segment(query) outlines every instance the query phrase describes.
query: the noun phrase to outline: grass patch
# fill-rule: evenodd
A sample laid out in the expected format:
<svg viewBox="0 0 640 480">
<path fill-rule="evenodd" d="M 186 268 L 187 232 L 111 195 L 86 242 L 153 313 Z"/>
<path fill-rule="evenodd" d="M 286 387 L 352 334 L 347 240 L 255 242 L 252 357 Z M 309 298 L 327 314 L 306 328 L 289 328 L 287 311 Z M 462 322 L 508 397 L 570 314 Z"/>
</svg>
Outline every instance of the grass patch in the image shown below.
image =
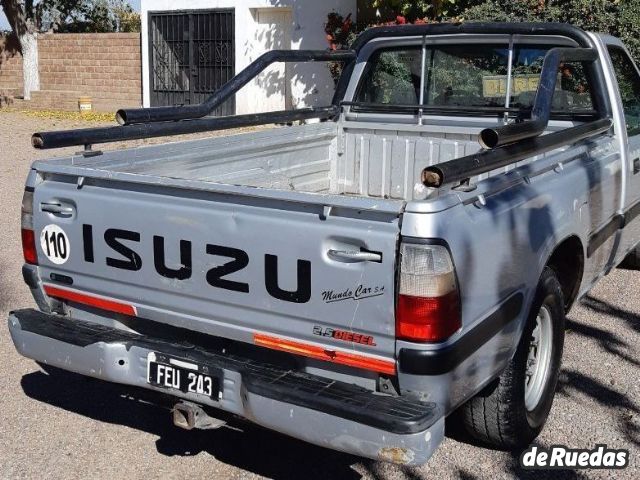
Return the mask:
<svg viewBox="0 0 640 480">
<path fill-rule="evenodd" d="M 8 108 L 4 108 L 0 109 L 0 113 L 4 112 L 9 113 L 19 113 L 32 118 L 50 119 L 94 122 L 115 122 L 115 113 L 106 113 L 90 112 L 84 113 L 69 111 L 47 110 L 25 110 Z"/>
</svg>

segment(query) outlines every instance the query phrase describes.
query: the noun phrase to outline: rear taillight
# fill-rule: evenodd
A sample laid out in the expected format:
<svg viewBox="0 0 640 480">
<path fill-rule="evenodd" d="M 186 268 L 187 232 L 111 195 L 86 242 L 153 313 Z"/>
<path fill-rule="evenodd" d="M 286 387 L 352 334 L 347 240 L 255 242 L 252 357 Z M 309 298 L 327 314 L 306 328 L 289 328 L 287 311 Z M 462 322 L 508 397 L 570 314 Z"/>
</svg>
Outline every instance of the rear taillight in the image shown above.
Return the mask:
<svg viewBox="0 0 640 480">
<path fill-rule="evenodd" d="M 34 231 L 29 229 L 24 229 L 24 227 L 21 231 L 22 240 L 23 254 L 25 262 L 30 264 L 37 265 L 37 255 L 36 248 Z"/>
<path fill-rule="evenodd" d="M 460 302 L 458 288 L 452 261 L 447 248 L 441 245 L 402 243 L 400 251 L 400 267 L 399 290 L 396 313 L 396 338 L 416 342 L 438 342 L 447 339 L 461 327 Z"/>
<path fill-rule="evenodd" d="M 24 259 L 26 263 L 37 265 L 38 262 L 35 239 L 35 234 L 33 228 L 33 192 L 30 190 L 25 190 L 23 195 L 21 211 L 21 232 L 23 252 Z"/>
</svg>

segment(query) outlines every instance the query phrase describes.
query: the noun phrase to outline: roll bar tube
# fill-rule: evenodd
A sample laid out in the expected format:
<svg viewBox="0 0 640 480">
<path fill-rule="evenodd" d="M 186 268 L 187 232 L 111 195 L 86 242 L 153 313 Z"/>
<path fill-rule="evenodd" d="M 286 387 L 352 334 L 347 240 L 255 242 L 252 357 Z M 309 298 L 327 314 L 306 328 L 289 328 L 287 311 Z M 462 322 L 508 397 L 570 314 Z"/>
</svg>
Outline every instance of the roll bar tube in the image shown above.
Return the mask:
<svg viewBox="0 0 640 480">
<path fill-rule="evenodd" d="M 210 114 L 239 90 L 257 76 L 266 68 L 274 63 L 283 62 L 348 62 L 356 59 L 356 54 L 353 50 L 341 51 L 287 50 L 274 50 L 265 53 L 226 83 L 202 103 L 195 105 L 171 106 L 134 109 L 120 109 L 116 114 L 116 121 L 122 125 L 180 120 L 201 118 Z"/>
<path fill-rule="evenodd" d="M 513 142 L 541 135 L 547 127 L 549 121 L 553 98 L 557 82 L 559 66 L 564 62 L 593 62 L 599 58 L 596 49 L 578 48 L 551 48 L 545 56 L 532 110 L 530 120 L 482 130 L 479 135 L 479 142 L 483 148 L 490 149 Z"/>
<path fill-rule="evenodd" d="M 322 120 L 329 120 L 339 115 L 339 108 L 334 106 L 305 108 L 291 111 L 282 111 L 234 116 L 220 117 L 210 117 L 172 122 L 159 122 L 109 127 L 35 133 L 32 137 L 32 144 L 35 149 L 49 149 L 80 145 L 90 146 L 94 144 L 133 140 L 165 136 L 187 134 L 277 123 L 287 123 L 316 118 Z"/>
<path fill-rule="evenodd" d="M 422 173 L 422 181 L 425 186 L 437 188 L 445 184 L 464 182 L 473 177 L 555 149 L 567 145 L 604 133 L 610 130 L 613 124 L 611 118 L 603 118 L 541 136 L 527 138 L 517 143 L 508 144 L 492 150 L 485 150 L 478 153 L 441 163 L 424 169 Z"/>
</svg>

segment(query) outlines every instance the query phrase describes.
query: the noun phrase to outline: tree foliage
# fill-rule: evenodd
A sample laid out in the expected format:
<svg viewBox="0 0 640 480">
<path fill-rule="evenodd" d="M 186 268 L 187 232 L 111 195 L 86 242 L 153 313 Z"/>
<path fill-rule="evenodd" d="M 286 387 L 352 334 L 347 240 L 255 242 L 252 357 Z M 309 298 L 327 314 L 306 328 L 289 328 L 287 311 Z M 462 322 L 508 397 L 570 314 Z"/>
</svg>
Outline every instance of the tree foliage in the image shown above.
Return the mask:
<svg viewBox="0 0 640 480">
<path fill-rule="evenodd" d="M 513 22 L 532 21 L 550 21 L 570 23 L 590 31 L 607 33 L 621 38 L 631 51 L 636 60 L 640 62 L 640 0 L 465 0 L 421 0 L 417 1 L 405 0 L 370 0 L 370 6 L 381 10 L 388 20 L 400 15 L 411 23 L 417 20 L 436 21 L 458 20 L 467 21 L 509 21 Z"/>
<path fill-rule="evenodd" d="M 477 20 L 490 21 L 550 21 L 570 23 L 590 31 L 606 33 L 619 37 L 631 51 L 636 60 L 640 60 L 640 0 L 525 0 L 490 0 L 464 10 L 463 19 L 469 21 Z"/>
<path fill-rule="evenodd" d="M 0 0 L 3 9 L 13 32 L 18 36 L 28 32 L 98 32 L 139 31 L 140 17 L 125 0 Z"/>
<path fill-rule="evenodd" d="M 52 29 L 59 32 L 89 33 L 90 32 L 99 33 L 120 31 L 125 32 L 139 31 L 140 17 L 125 0 L 83 0 L 67 17 L 62 16 L 62 21 Z"/>
<path fill-rule="evenodd" d="M 431 20 L 440 20 L 444 18 L 452 18 L 461 14 L 465 9 L 477 4 L 481 3 L 481 0 L 422 0 L 415 1 L 409 0 L 370 0 L 370 5 L 375 8 L 383 10 L 383 14 L 392 15 L 395 17 L 400 16 L 408 22 L 415 23 L 417 19 L 420 21 Z"/>
</svg>

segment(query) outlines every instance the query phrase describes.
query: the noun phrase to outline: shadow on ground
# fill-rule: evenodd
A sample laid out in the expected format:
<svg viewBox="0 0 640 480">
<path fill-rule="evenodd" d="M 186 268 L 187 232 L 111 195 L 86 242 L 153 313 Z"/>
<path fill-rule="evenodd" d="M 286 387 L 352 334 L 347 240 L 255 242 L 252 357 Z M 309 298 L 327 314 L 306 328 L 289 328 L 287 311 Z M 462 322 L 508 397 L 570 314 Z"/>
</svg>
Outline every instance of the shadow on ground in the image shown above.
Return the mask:
<svg viewBox="0 0 640 480">
<path fill-rule="evenodd" d="M 158 400 L 158 395 L 142 389 L 130 388 L 97 380 L 44 365 L 46 371 L 36 371 L 23 376 L 21 384 L 26 395 L 33 399 L 97 421 L 125 426 L 157 436 L 156 445 L 158 453 L 167 456 L 193 456 L 205 452 L 221 462 L 258 475 L 276 479 L 286 479 L 325 480 L 329 479 L 358 480 L 364 476 L 378 480 L 394 479 L 401 480 L 417 480 L 425 478 L 425 473 L 416 468 L 411 468 L 373 461 L 315 446 L 257 426 L 224 412 L 217 412 L 219 418 L 227 421 L 228 425 L 218 430 L 200 431 L 184 431 L 172 425 L 169 402 L 151 403 L 147 399 Z M 474 479 L 473 475 L 469 474 L 461 478 Z M 354 469 L 355 464 L 362 473 Z M 428 477 L 434 472 L 427 472 Z"/>
<path fill-rule="evenodd" d="M 51 370 L 49 374 L 39 371 L 24 375 L 21 382 L 24 392 L 31 398 L 77 414 L 103 422 L 122 425 L 150 433 L 159 437 L 156 442 L 157 451 L 164 456 L 191 456 L 206 452 L 222 462 L 256 474 L 271 478 L 340 479 L 360 479 L 361 475 L 351 468 L 360 458 L 314 446 L 242 421 L 228 415 L 219 417 L 228 421 L 230 426 L 208 431 L 185 431 L 173 426 L 168 408 L 146 403 L 138 399 L 146 396 L 139 389 L 128 389 L 125 395 L 122 386 L 96 380 L 60 370 Z"/>
<path fill-rule="evenodd" d="M 530 479 L 541 480 L 567 480 L 583 478 L 579 472 L 570 469 L 562 470 L 545 471 L 541 470 L 525 470 L 520 467 L 520 458 L 522 451 L 514 451 L 506 452 L 506 458 L 504 464 L 504 471 L 514 478 L 522 479 L 526 480 Z M 484 444 L 469 437 L 463 430 L 460 424 L 449 417 L 447 423 L 446 436 L 462 443 L 480 448 L 492 449 L 493 447 Z M 462 480 L 472 480 L 486 478 L 483 473 L 472 472 L 462 469 L 458 469 L 457 476 Z M 537 441 L 534 441 L 532 445 L 540 447 L 546 447 Z"/>
<path fill-rule="evenodd" d="M 640 405 L 635 398 L 630 398 L 619 391 L 620 387 L 611 380 L 609 384 L 576 370 L 564 370 L 561 375 L 558 388 L 558 393 L 570 397 L 574 397 L 579 394 L 589 396 L 602 406 L 610 410 L 612 418 L 617 424 L 618 431 L 624 436 L 625 440 L 636 447 L 640 447 L 640 428 L 637 419 L 640 414 Z M 637 357 L 637 347 L 634 343 L 611 332 L 594 326 L 589 326 L 579 322 L 569 319 L 566 326 L 575 334 L 590 338 L 598 343 L 603 350 L 636 368 L 640 367 L 640 362 Z M 636 332 L 640 332 L 640 316 L 628 310 L 623 309 L 588 294 L 581 302 L 584 307 L 602 315 L 607 315 L 625 323 L 627 328 Z"/>
<path fill-rule="evenodd" d="M 213 431 L 183 431 L 172 425 L 168 404 L 163 406 L 148 403 L 145 399 L 150 397 L 145 390 L 129 388 L 100 381 L 47 366 L 48 373 L 37 371 L 23 376 L 21 384 L 26 395 L 35 400 L 102 422 L 126 426 L 157 436 L 156 445 L 158 453 L 167 456 L 193 456 L 204 452 L 224 463 L 266 477 L 278 479 L 302 478 L 309 479 L 361 479 L 362 475 L 352 467 L 357 464 L 363 475 L 378 480 L 393 479 L 414 480 L 432 477 L 435 472 L 418 468 L 403 468 L 388 464 L 365 460 L 357 457 L 314 446 L 262 428 L 221 412 L 219 417 L 227 421 L 229 426 Z M 581 478 L 573 471 L 546 472 L 524 471 L 519 468 L 519 452 L 512 452 L 507 459 L 504 470 L 520 478 L 549 478 L 568 479 Z M 470 442 L 457 427 L 447 424 L 447 436 L 465 443 Z M 462 479 L 471 480 L 483 477 L 477 473 L 458 469 L 457 476 Z"/>
</svg>

